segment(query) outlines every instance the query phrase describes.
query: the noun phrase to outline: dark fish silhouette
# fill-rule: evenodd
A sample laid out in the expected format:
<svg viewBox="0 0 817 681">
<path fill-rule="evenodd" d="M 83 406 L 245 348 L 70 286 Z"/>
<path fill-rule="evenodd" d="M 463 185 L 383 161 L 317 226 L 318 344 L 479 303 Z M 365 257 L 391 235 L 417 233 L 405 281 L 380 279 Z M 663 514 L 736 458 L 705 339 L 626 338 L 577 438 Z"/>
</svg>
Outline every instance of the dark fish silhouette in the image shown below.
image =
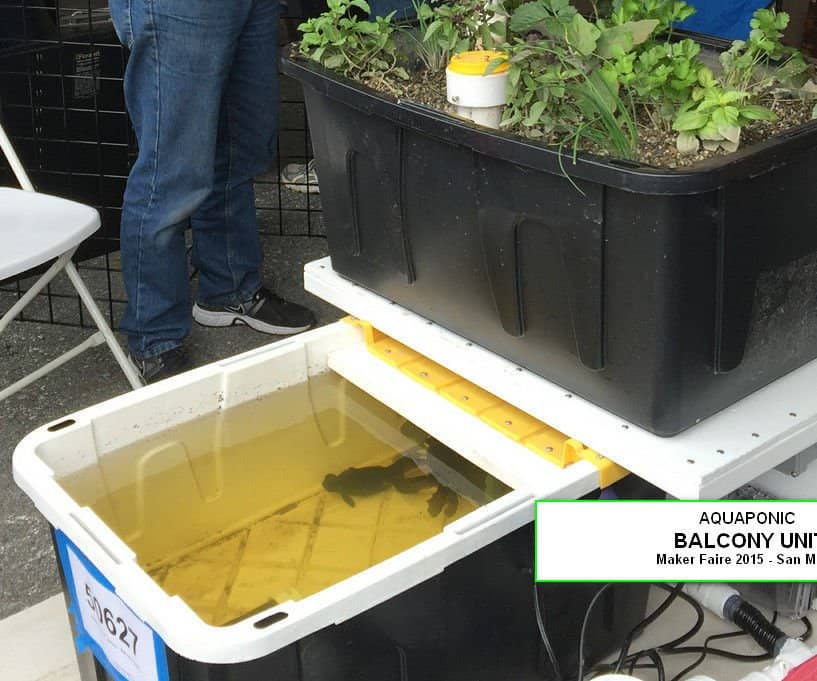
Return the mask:
<svg viewBox="0 0 817 681">
<path fill-rule="evenodd" d="M 454 515 L 458 507 L 459 499 L 458 495 L 450 488 L 439 484 L 434 494 L 427 501 L 429 515 L 436 518 L 444 508 L 446 518 Z"/>
<path fill-rule="evenodd" d="M 436 484 L 433 477 L 429 475 L 412 476 L 406 475 L 413 470 L 419 470 L 410 458 L 402 458 L 388 466 L 371 466 L 358 468 L 350 467 L 337 475 L 331 474 L 326 475 L 323 481 L 323 486 L 327 491 L 339 494 L 349 506 L 355 507 L 354 497 L 366 497 L 382 492 L 392 486 L 399 492 L 408 494 L 417 492 L 426 487 Z"/>
</svg>

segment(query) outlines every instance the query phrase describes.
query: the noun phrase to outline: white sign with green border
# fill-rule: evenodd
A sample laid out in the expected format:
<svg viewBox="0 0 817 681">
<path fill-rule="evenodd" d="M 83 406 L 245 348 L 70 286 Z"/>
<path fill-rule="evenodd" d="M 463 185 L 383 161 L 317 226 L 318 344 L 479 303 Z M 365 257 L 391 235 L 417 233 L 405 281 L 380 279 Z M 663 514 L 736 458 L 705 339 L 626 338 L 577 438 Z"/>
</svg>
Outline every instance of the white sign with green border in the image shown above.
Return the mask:
<svg viewBox="0 0 817 681">
<path fill-rule="evenodd" d="M 678 582 L 806 582 L 817 580 L 817 503 L 813 500 L 787 501 L 630 501 L 626 500 L 596 501 L 565 501 L 548 500 L 536 502 L 535 576 L 538 582 L 615 582 L 619 581 Z"/>
</svg>

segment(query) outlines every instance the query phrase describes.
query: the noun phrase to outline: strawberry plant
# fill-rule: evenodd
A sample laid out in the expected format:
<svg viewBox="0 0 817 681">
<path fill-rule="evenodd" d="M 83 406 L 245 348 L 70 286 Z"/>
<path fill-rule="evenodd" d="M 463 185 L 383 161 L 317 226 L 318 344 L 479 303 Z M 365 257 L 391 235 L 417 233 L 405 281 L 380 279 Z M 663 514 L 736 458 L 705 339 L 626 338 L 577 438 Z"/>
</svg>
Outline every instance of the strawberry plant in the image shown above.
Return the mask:
<svg viewBox="0 0 817 681">
<path fill-rule="evenodd" d="M 806 81 L 809 67 L 799 52 L 782 44 L 783 30 L 788 26 L 789 16 L 784 13 L 777 13 L 772 10 L 758 10 L 750 22 L 751 31 L 747 41 L 734 41 L 730 49 L 721 54 L 720 61 L 723 71 L 722 83 L 726 86 L 740 91 L 751 92 L 762 92 L 777 84 L 785 86 L 800 86 Z"/>
<path fill-rule="evenodd" d="M 742 126 L 753 120 L 772 120 L 776 117 L 768 108 L 749 102 L 750 93 L 724 88 L 718 84 L 710 70 L 704 67 L 699 70 L 698 77 L 699 85 L 693 89 L 690 100 L 684 103 L 673 124 L 673 129 L 679 132 L 677 144 L 680 153 L 696 153 L 701 143 L 705 149 L 712 150 L 722 149 L 729 152 L 736 151 L 739 146 Z"/>
</svg>

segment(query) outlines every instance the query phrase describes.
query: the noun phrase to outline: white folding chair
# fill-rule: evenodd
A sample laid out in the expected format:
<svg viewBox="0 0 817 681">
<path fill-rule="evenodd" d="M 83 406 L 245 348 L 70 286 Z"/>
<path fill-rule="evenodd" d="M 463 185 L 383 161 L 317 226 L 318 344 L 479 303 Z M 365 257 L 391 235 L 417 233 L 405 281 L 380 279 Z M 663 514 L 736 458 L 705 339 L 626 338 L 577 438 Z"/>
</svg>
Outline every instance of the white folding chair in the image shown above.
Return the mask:
<svg viewBox="0 0 817 681">
<path fill-rule="evenodd" d="M 96 210 L 83 204 L 36 192 L 5 132 L 0 125 L 0 147 L 22 189 L 0 187 L 0 281 L 13 277 L 56 258 L 52 265 L 0 319 L 0 334 L 7 326 L 59 272 L 64 270 L 98 328 L 97 332 L 78 345 L 0 392 L 1 401 L 90 348 L 106 342 L 134 390 L 142 385 L 138 374 L 125 355 L 71 259 L 80 243 L 100 228 L 100 219 Z"/>
</svg>

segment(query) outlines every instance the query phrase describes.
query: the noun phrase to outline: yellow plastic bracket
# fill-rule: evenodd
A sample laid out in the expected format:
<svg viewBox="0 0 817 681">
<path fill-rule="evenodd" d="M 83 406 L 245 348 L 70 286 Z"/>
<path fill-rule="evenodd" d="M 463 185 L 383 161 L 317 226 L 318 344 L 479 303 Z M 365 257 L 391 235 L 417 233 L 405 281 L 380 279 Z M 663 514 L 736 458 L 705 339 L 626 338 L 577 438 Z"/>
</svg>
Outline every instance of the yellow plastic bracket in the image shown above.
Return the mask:
<svg viewBox="0 0 817 681">
<path fill-rule="evenodd" d="M 599 484 L 601 488 L 608 487 L 629 474 L 627 470 L 580 442 L 551 427 L 527 413 L 505 402 L 496 396 L 377 330 L 370 323 L 348 316 L 345 320 L 361 328 L 368 350 L 375 356 L 404 373 L 428 389 L 443 397 L 504 435 L 561 468 L 584 459 L 599 469 Z"/>
<path fill-rule="evenodd" d="M 523 440 L 523 444 L 529 449 L 558 466 L 563 468 L 578 460 L 573 447 L 569 446 L 569 442 L 578 442 L 568 438 L 562 433 L 548 426 L 546 426 Z"/>
<path fill-rule="evenodd" d="M 628 475 L 629 471 L 603 456 L 603 455 L 574 439 L 569 439 L 565 444 L 566 449 L 570 450 L 568 456 L 574 460 L 582 459 L 594 465 L 599 471 L 599 486 L 603 489 L 613 484 Z"/>
<path fill-rule="evenodd" d="M 344 321 L 358 327 L 363 331 L 366 344 L 370 352 L 385 362 L 398 368 L 410 362 L 423 358 L 421 354 L 377 330 L 369 323 L 348 315 Z"/>
<path fill-rule="evenodd" d="M 401 371 L 425 387 L 435 392 L 445 387 L 460 381 L 461 377 L 440 365 L 422 356 L 420 358 L 404 364 L 399 367 Z"/>
<path fill-rule="evenodd" d="M 524 443 L 525 439 L 530 437 L 535 433 L 542 430 L 544 425 L 542 422 L 517 408 L 503 402 L 500 406 L 493 407 L 480 414 L 480 418 L 486 423 L 513 440 Z"/>
<path fill-rule="evenodd" d="M 438 393 L 472 415 L 477 416 L 491 407 L 502 404 L 502 401 L 496 396 L 464 379 L 461 379 L 455 383 L 445 386 Z"/>
</svg>

